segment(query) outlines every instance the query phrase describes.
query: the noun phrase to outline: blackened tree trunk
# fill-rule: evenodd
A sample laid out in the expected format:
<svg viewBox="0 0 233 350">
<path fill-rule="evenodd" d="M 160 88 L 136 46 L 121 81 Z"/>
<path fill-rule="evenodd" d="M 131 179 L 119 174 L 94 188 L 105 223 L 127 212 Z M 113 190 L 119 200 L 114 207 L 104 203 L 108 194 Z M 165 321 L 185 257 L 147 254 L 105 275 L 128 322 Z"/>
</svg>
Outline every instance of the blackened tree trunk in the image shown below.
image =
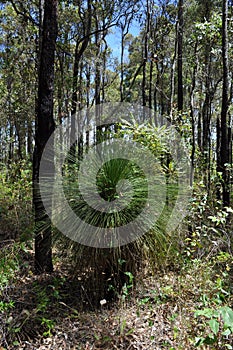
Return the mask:
<svg viewBox="0 0 233 350">
<path fill-rule="evenodd" d="M 222 51 L 223 73 L 222 100 L 221 113 L 221 125 L 220 148 L 220 171 L 222 172 L 223 182 L 222 188 L 223 198 L 223 206 L 230 206 L 230 179 L 228 165 L 230 159 L 229 154 L 228 122 L 229 96 L 228 90 L 229 86 L 228 76 L 229 74 L 228 59 L 228 30 L 227 26 L 228 22 L 228 0 L 223 0 L 222 3 Z"/>
<path fill-rule="evenodd" d="M 179 0 L 178 7 L 178 68 L 178 111 L 182 111 L 183 109 L 183 0 Z"/>
<path fill-rule="evenodd" d="M 211 87 L 212 80 L 211 73 L 212 69 L 211 68 L 212 64 L 211 59 L 211 44 L 207 36 L 205 44 L 204 60 L 205 72 L 204 90 L 205 88 L 205 97 L 201 112 L 202 116 L 202 149 L 201 147 L 203 162 L 203 170 L 206 171 L 207 169 L 207 175 L 210 171 L 210 165 L 209 152 L 211 140 L 210 139 L 210 133 L 211 111 L 211 105 L 213 93 Z M 203 2 L 204 12 L 203 21 L 210 21 L 211 15 L 210 4 L 210 0 Z M 209 190 L 210 184 L 206 177 L 206 184 Z"/>
<path fill-rule="evenodd" d="M 39 185 L 39 171 L 40 163 L 43 151 L 48 140 L 55 128 L 55 125 L 53 117 L 53 104 L 54 82 L 54 71 L 55 49 L 57 34 L 57 0 L 45 0 L 44 5 L 44 17 L 43 19 L 41 47 L 39 60 L 38 83 L 38 91 L 36 113 L 35 147 L 33 157 L 33 200 L 35 212 L 35 273 L 52 272 L 53 268 L 52 261 L 51 234 L 51 222 L 45 210 L 41 197 Z M 50 172 L 53 165 L 54 164 L 50 164 Z"/>
<path fill-rule="evenodd" d="M 101 46 L 100 25 L 100 20 L 98 12 L 96 11 L 94 15 L 95 21 L 95 27 L 96 31 L 95 36 L 96 58 L 95 71 L 95 98 L 94 96 L 95 103 L 95 107 L 96 129 L 96 143 L 98 143 L 102 141 L 102 127 L 100 124 L 100 114 L 101 94 L 101 62 L 100 58 L 101 54 Z"/>
<path fill-rule="evenodd" d="M 172 120 L 173 108 L 174 99 L 175 87 L 175 71 L 177 52 L 178 35 L 178 31 L 179 25 L 178 27 L 178 22 L 177 20 L 175 29 L 176 33 L 176 38 L 174 46 L 174 53 L 171 64 L 171 69 L 170 86 L 170 120 Z"/>
<path fill-rule="evenodd" d="M 192 185 L 194 171 L 195 161 L 196 141 L 196 129 L 195 124 L 194 105 L 194 94 L 196 86 L 196 76 L 197 72 L 198 64 L 197 54 L 198 42 L 196 41 L 194 49 L 194 55 L 196 58 L 196 60 L 193 69 L 192 77 L 192 81 L 190 95 L 190 115 L 192 130 L 192 143 L 191 158 L 191 162 L 192 168 L 191 166 L 190 182 L 191 187 Z"/>
</svg>

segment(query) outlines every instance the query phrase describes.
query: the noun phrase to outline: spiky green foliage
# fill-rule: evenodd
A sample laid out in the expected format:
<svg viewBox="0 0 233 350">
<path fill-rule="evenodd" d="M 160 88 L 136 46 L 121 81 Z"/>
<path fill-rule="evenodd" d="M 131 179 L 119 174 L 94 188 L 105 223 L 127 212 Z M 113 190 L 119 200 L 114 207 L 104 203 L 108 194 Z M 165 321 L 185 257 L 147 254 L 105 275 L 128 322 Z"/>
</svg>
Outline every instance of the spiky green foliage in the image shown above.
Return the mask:
<svg viewBox="0 0 233 350">
<path fill-rule="evenodd" d="M 175 204 L 178 192 L 177 177 L 174 163 L 169 157 L 168 151 L 158 135 L 166 132 L 166 127 L 155 132 L 155 126 L 145 127 L 135 125 L 131 128 L 127 124 L 118 129 L 118 134 L 114 136 L 120 138 L 127 135 L 147 148 L 161 161 L 157 165 L 167 181 L 166 186 L 166 203 L 158 219 L 149 225 L 148 221 L 152 218 L 145 215 L 141 225 L 147 224 L 151 228 L 143 235 L 135 235 L 131 243 L 118 247 L 109 245 L 109 248 L 99 248 L 83 245 L 58 235 L 62 249 L 70 255 L 74 273 L 81 278 L 85 290 L 91 299 L 91 303 L 98 304 L 100 299 L 117 295 L 128 279 L 127 274 L 129 272 L 136 276 L 144 262 L 148 262 L 155 268 L 161 268 L 178 256 L 176 252 L 177 240 L 175 235 L 165 230 Z M 88 235 L 86 223 L 96 228 L 96 237 L 100 228 L 113 228 L 116 235 L 119 227 L 126 225 L 137 218 L 148 203 L 148 179 L 138 163 L 122 158 L 113 158 L 106 162 L 97 170 L 96 165 L 93 159 L 88 163 L 88 169 L 93 169 L 93 173 L 97 197 L 93 193 L 93 178 L 91 185 L 89 176 L 84 177 L 81 190 L 79 179 L 80 165 L 74 164 L 73 167 L 64 168 L 63 177 L 63 186 L 66 199 L 74 212 L 81 220 L 78 235 Z M 108 206 L 108 210 L 102 210 L 101 204 L 96 198 L 102 199 Z M 129 235 L 135 233 L 129 231 Z"/>
</svg>

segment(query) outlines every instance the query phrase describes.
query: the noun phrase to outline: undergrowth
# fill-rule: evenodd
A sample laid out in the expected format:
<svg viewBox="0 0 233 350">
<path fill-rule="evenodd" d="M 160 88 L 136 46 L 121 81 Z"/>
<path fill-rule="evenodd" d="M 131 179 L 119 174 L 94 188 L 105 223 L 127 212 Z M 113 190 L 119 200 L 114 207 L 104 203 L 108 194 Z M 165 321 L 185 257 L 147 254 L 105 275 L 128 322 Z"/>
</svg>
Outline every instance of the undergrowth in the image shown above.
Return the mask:
<svg viewBox="0 0 233 350">
<path fill-rule="evenodd" d="M 32 197 L 32 175 L 31 164 L 26 161 L 21 161 L 16 163 L 13 163 L 7 167 L 1 167 L 0 172 L 0 240 L 13 239 L 19 238 L 22 242 L 32 238 L 33 226 Z"/>
<path fill-rule="evenodd" d="M 78 349 L 155 349 L 181 350 L 186 349 L 218 350 L 233 349 L 233 307 L 232 208 L 222 206 L 221 202 L 213 199 L 201 182 L 194 185 L 193 197 L 189 204 L 189 214 L 182 224 L 173 232 L 166 233 L 167 210 L 161 215 L 159 224 L 139 239 L 121 248 L 99 249 L 75 243 L 54 232 L 54 257 L 55 273 L 48 275 L 34 276 L 33 255 L 31 241 L 33 232 L 31 202 L 31 170 L 25 162 L 11 169 L 11 175 L 5 170 L 0 173 L 0 231 L 1 237 L 0 248 L 0 346 L 6 349 L 20 348 L 29 344 L 38 349 L 48 342 L 67 344 Z M 116 191 L 116 182 L 106 189 L 106 172 L 99 173 L 99 189 L 106 198 L 118 195 Z M 74 184 L 67 192 L 67 199 L 74 199 Z M 109 165 L 108 171 L 120 176 L 115 170 L 117 164 Z M 136 197 L 135 207 L 129 207 L 137 212 L 140 204 Z M 142 140 L 146 139 L 145 131 Z"/>
<path fill-rule="evenodd" d="M 55 256 L 55 272 L 51 275 L 33 276 L 33 257 L 31 252 L 25 245 L 18 243 L 9 243 L 1 251 L 1 301 L 0 305 L 1 329 L 1 345 L 8 349 L 19 347 L 26 342 L 37 344 L 38 348 L 46 339 L 52 339 L 59 333 L 71 331 L 73 322 L 77 322 L 85 328 L 88 316 L 95 320 L 88 332 L 88 343 L 84 334 L 76 342 L 77 349 L 84 349 L 87 344 L 105 349 L 115 348 L 121 349 L 122 344 L 137 349 L 140 343 L 144 343 L 147 349 L 203 349 L 231 349 L 233 328 L 232 310 L 233 304 L 232 292 L 233 262 L 232 256 L 226 252 L 220 252 L 210 258 L 190 258 L 188 255 L 180 266 L 180 271 L 171 269 L 161 270 L 152 270 L 147 266 L 147 273 L 144 269 L 137 277 L 138 283 L 134 285 L 134 275 L 130 272 L 125 273 L 126 279 L 121 292 L 117 291 L 117 301 L 111 302 L 107 294 L 103 295 L 103 299 L 98 300 L 99 307 L 92 304 L 85 292 L 85 279 L 83 275 L 78 273 L 74 276 L 70 273 L 69 261 L 59 258 L 59 251 Z M 108 287 L 111 288 L 111 280 Z M 107 323 L 103 320 L 109 319 Z"/>
</svg>

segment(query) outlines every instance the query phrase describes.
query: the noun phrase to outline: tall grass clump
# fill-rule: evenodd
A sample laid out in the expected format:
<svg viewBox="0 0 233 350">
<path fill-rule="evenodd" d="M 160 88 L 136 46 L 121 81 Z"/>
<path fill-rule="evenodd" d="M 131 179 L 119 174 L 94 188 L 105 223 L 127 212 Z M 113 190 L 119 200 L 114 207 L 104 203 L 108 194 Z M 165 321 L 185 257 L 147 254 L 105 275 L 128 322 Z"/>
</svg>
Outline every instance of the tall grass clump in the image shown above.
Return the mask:
<svg viewBox="0 0 233 350">
<path fill-rule="evenodd" d="M 146 214 L 140 222 L 141 227 L 135 227 L 143 232 L 143 225 L 150 228 L 144 234 L 138 235 L 133 230 L 127 234 L 133 239 L 128 243 L 119 246 L 111 245 L 111 239 L 108 248 L 101 248 L 94 244 L 89 246 L 76 242 L 57 234 L 56 238 L 59 245 L 70 257 L 73 271 L 80 279 L 85 290 L 93 302 L 119 295 L 123 286 L 128 283 L 129 273 L 135 278 L 145 264 L 150 265 L 154 271 L 167 265 L 177 257 L 177 241 L 175 235 L 165 230 L 176 201 L 178 191 L 177 176 L 173 162 L 168 150 L 162 142 L 159 135 L 166 132 L 165 127 L 158 131 L 155 126 L 139 126 L 135 124 L 118 127 L 117 133 L 114 138 L 127 138 L 141 144 L 156 156 L 158 161 L 155 165 L 151 164 L 151 168 L 156 166 L 166 179 L 166 203 L 157 219 Z M 82 186 L 82 192 L 79 186 L 79 175 L 80 165 L 74 163 L 72 167 L 63 167 L 63 187 L 66 198 L 71 208 L 82 221 L 79 228 L 80 234 L 84 236 L 90 234 L 86 230 L 86 223 L 96 228 L 96 237 L 100 228 L 113 229 L 117 237 L 119 228 L 135 220 L 142 212 L 145 207 L 153 204 L 148 201 L 148 180 L 140 165 L 140 160 L 137 162 L 120 157 L 107 160 L 98 170 L 92 171 L 95 175 L 95 184 L 98 194 L 112 209 L 107 212 L 102 209 L 93 193 L 93 188 L 90 184 L 88 175 Z M 97 166 L 90 161 L 88 168 Z M 154 206 L 159 208 L 161 203 L 158 203 Z"/>
</svg>

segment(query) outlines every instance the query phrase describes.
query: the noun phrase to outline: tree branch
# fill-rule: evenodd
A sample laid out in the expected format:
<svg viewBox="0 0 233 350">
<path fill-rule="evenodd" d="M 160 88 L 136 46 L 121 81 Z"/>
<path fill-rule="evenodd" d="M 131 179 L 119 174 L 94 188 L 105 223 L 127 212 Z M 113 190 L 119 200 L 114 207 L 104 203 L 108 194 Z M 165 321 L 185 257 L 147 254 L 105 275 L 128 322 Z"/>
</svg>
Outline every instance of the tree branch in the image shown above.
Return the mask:
<svg viewBox="0 0 233 350">
<path fill-rule="evenodd" d="M 13 0 L 10 0 L 11 5 L 12 4 L 14 11 L 15 9 L 16 14 L 22 16 L 25 20 L 29 20 L 31 22 L 35 25 L 38 26 L 39 24 L 35 21 L 31 15 L 26 13 L 27 11 L 23 7 L 22 5 L 23 11 L 23 12 L 18 9 Z"/>
</svg>

